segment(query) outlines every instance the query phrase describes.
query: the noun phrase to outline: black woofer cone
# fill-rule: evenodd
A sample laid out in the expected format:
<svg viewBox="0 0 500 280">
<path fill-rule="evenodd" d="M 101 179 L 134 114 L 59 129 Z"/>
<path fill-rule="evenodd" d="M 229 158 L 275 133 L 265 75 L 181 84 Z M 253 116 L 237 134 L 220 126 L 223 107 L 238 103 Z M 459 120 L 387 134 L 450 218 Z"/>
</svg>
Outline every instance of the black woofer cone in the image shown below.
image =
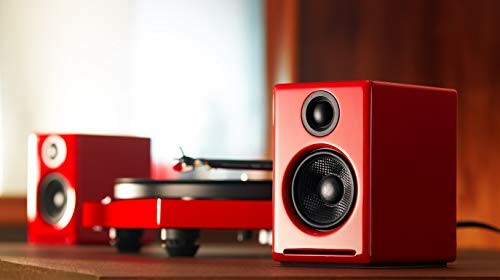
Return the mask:
<svg viewBox="0 0 500 280">
<path fill-rule="evenodd" d="M 319 149 L 308 154 L 298 165 L 293 175 L 291 189 L 291 195 L 293 207 L 299 218 L 303 222 L 314 229 L 321 230 L 329 230 L 334 228 L 341 224 L 347 217 L 353 207 L 356 193 L 356 184 L 354 174 L 350 165 L 345 158 L 332 150 L 328 149 Z"/>
<path fill-rule="evenodd" d="M 41 182 L 38 201 L 39 206 L 39 210 L 43 219 L 48 223 L 55 224 L 61 219 L 65 212 L 67 203 L 67 185 L 66 181 L 62 176 L 55 173 L 51 173 Z"/>
<path fill-rule="evenodd" d="M 323 136 L 327 135 L 333 131 L 337 124 L 339 119 L 339 106 L 335 98 L 331 93 L 324 91 L 316 91 L 309 95 L 305 101 L 302 108 L 302 121 L 304 126 L 309 133 L 315 136 Z"/>
</svg>

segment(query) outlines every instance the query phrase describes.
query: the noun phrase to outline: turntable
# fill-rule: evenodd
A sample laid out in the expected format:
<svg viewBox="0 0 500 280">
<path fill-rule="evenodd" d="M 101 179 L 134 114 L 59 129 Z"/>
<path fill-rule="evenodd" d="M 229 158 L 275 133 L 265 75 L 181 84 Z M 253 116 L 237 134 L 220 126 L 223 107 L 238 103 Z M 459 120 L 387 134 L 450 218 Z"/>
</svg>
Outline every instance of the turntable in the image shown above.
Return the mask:
<svg viewBox="0 0 500 280">
<path fill-rule="evenodd" d="M 147 229 L 160 229 L 161 240 L 169 256 L 194 256 L 199 248 L 198 240 L 201 230 L 208 229 L 245 230 L 264 230 L 270 235 L 272 224 L 272 207 L 271 203 L 272 189 L 272 180 L 256 181 L 224 180 L 162 180 L 140 179 L 118 179 L 115 185 L 113 198 L 107 197 L 99 202 L 85 202 L 83 206 L 82 222 L 84 226 L 99 230 L 109 230 L 111 242 L 119 252 L 138 252 L 142 245 L 141 239 Z"/>
</svg>

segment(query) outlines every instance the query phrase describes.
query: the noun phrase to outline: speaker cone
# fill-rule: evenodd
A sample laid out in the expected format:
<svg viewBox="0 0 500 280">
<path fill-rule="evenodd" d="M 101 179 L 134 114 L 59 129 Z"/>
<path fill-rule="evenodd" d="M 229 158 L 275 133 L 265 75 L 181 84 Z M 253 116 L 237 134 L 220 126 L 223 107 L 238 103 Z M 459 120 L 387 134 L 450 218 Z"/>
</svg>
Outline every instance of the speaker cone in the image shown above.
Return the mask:
<svg viewBox="0 0 500 280">
<path fill-rule="evenodd" d="M 305 101 L 302 108 L 302 121 L 304 126 L 309 133 L 315 136 L 325 136 L 332 132 L 339 120 L 339 106 L 335 98 L 331 93 L 324 91 L 316 91 L 309 95 Z"/>
<path fill-rule="evenodd" d="M 65 212 L 67 204 L 68 197 L 67 196 L 67 189 L 68 187 L 65 179 L 60 175 L 56 173 L 51 173 L 41 182 L 39 194 L 39 208 L 41 215 L 45 221 L 51 224 L 56 224 L 63 216 Z"/>
<path fill-rule="evenodd" d="M 293 175 L 291 189 L 291 195 L 293 206 L 300 220 L 310 227 L 319 230 L 327 230 L 335 228 L 343 222 L 346 218 L 354 204 L 356 189 L 355 177 L 351 167 L 345 158 L 332 150 L 328 149 L 319 149 L 307 155 L 298 165 Z"/>
</svg>

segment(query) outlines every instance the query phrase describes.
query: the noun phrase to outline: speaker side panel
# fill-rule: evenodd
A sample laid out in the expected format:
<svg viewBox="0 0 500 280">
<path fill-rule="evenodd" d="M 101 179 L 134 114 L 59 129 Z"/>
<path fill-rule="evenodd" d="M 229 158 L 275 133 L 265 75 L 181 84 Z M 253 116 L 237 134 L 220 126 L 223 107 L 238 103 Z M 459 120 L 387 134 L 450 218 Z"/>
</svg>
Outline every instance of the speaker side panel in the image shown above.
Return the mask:
<svg viewBox="0 0 500 280">
<path fill-rule="evenodd" d="M 113 197 L 113 190 L 116 178 L 150 178 L 150 140 L 147 138 L 115 136 L 80 135 L 77 137 L 78 147 L 78 179 L 77 208 L 81 209 L 84 201 L 98 201 L 107 196 Z M 108 240 L 108 235 L 104 232 L 95 232 L 91 229 L 82 227 L 81 221 L 82 217 L 82 211 L 77 211 L 75 218 L 78 221 L 77 232 L 78 243 L 89 243 L 104 242 Z"/>
<path fill-rule="evenodd" d="M 452 90 L 378 82 L 374 82 L 372 92 L 372 252 L 375 262 L 442 262 L 455 260 L 456 246 L 456 215 L 455 211 L 456 191 L 456 115 L 457 101 L 456 92 Z"/>
<path fill-rule="evenodd" d="M 275 87 L 274 96 L 274 155 L 273 188 L 273 259 L 280 261 L 310 262 L 366 263 L 370 261 L 369 250 L 369 234 L 370 230 L 369 211 L 369 97 L 369 82 L 365 81 L 353 82 L 319 83 L 279 85 Z M 331 230 L 322 231 L 314 230 L 303 223 L 290 206 L 290 178 L 298 163 L 307 153 L 321 148 L 325 148 L 333 150 L 347 159 L 353 168 L 357 183 L 357 189 L 355 203 L 351 213 L 343 223 Z M 304 101 L 314 91 L 326 91 L 332 93 L 338 102 L 340 110 L 340 117 L 334 130 L 326 136 L 315 136 L 309 133 L 302 124 L 301 111 Z"/>
</svg>

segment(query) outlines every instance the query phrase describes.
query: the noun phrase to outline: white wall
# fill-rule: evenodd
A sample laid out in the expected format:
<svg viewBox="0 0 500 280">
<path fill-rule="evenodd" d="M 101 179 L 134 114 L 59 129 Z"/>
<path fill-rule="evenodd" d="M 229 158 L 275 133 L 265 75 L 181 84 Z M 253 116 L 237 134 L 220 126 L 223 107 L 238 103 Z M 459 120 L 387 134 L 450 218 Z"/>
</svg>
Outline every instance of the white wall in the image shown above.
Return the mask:
<svg viewBox="0 0 500 280">
<path fill-rule="evenodd" d="M 139 135 L 153 137 L 153 158 L 158 162 L 166 162 L 178 155 L 177 148 L 180 144 L 189 155 L 223 157 L 261 157 L 265 149 L 265 107 L 262 1 L 244 0 L 133 1 L 113 0 L 76 0 L 72 1 L 0 0 L 0 189 L 3 194 L 25 194 L 26 150 L 26 136 L 33 131 L 74 132 Z"/>
</svg>

